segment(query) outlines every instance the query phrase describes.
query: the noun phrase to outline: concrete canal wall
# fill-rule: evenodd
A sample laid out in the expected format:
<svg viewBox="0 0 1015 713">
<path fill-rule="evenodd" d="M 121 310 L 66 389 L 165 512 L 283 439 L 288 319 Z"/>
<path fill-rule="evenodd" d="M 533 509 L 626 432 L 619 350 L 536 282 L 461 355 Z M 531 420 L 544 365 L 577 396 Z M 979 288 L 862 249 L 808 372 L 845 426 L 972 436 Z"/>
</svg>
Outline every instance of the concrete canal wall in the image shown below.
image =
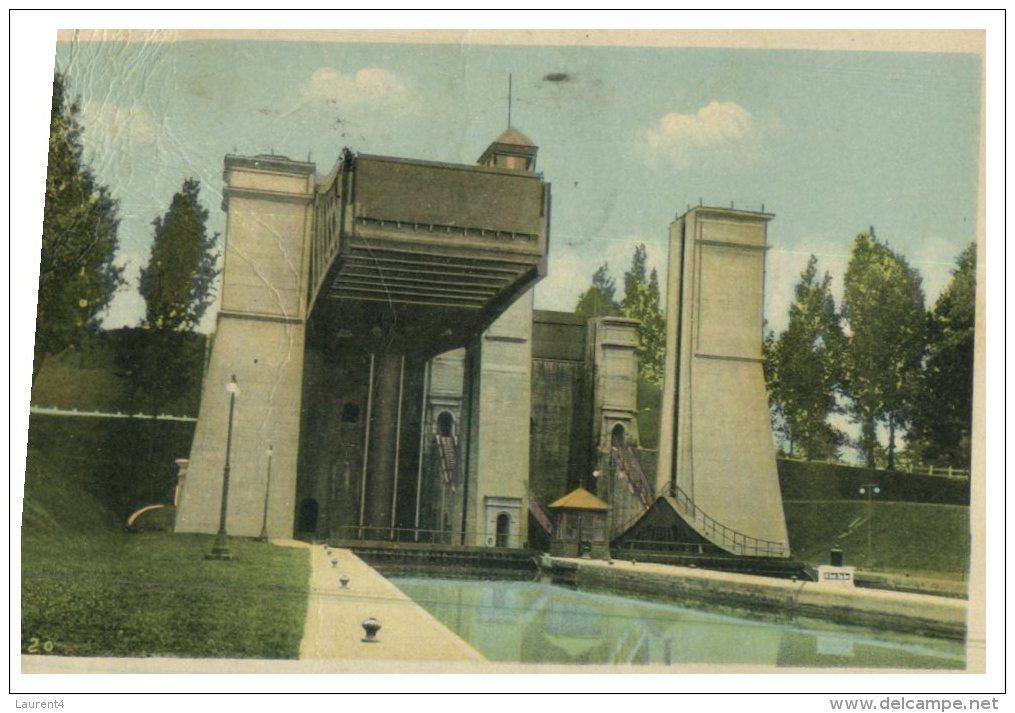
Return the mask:
<svg viewBox="0 0 1015 713">
<path fill-rule="evenodd" d="M 682 603 L 691 602 L 719 608 L 725 607 L 759 613 L 787 620 L 808 619 L 958 640 L 964 640 L 966 631 L 966 604 L 964 600 L 919 594 L 862 589 L 847 585 L 786 580 L 676 566 L 614 560 L 612 564 L 600 560 L 570 559 L 545 556 L 540 559 L 541 570 L 555 580 L 574 584 L 578 587 L 654 597 Z"/>
</svg>

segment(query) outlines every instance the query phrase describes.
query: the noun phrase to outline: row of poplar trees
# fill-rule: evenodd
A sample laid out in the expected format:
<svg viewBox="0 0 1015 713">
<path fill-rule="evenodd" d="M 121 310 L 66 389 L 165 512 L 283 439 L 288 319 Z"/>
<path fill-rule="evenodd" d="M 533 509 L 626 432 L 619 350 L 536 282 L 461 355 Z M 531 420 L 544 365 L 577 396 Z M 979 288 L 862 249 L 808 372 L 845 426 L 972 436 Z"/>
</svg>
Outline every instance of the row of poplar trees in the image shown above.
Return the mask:
<svg viewBox="0 0 1015 713">
<path fill-rule="evenodd" d="M 784 455 L 813 460 L 841 459 L 846 448 L 856 449 L 866 466 L 894 468 L 915 464 L 968 468 L 971 445 L 976 286 L 976 249 L 972 243 L 959 254 L 949 283 L 928 311 L 920 275 L 903 257 L 877 238 L 872 230 L 855 237 L 844 279 L 842 304 L 837 308 L 831 289 L 832 276 L 820 273 L 816 256 L 811 256 L 796 285 L 787 328 L 778 335 L 769 332 L 764 339 L 765 374 L 771 407 L 773 427 Z M 616 284 L 605 262 L 593 273 L 591 285 L 580 295 L 574 312 L 590 317 L 620 315 L 639 320 L 639 375 L 643 381 L 661 387 L 664 366 L 665 324 L 656 269 L 648 270 L 645 245 L 635 247 L 630 269 L 623 273 L 624 295 L 618 298 Z"/>
<path fill-rule="evenodd" d="M 765 368 L 775 431 L 786 455 L 815 460 L 838 458 L 844 446 L 856 448 L 866 466 L 892 469 L 909 464 L 967 467 L 970 462 L 976 289 L 976 245 L 968 245 L 957 258 L 952 277 L 932 307 L 927 311 L 921 277 L 905 258 L 876 237 L 872 229 L 855 237 L 844 277 L 842 302 L 838 309 L 832 296 L 830 273 L 819 274 L 817 257 L 811 256 L 796 286 L 787 328 L 778 335 L 769 333 L 764 342 Z M 854 423 L 857 434 L 851 437 L 836 424 Z"/>
<path fill-rule="evenodd" d="M 83 156 L 81 109 L 79 101 L 69 99 L 67 77 L 59 72 L 54 77 L 33 370 L 33 385 L 46 359 L 80 347 L 100 328 L 101 318 L 116 292 L 126 285 L 125 266 L 117 264 L 119 218 L 118 205 L 107 186 L 99 184 Z M 203 342 L 194 332 L 214 297 L 213 284 L 218 273 L 217 234 L 207 234 L 208 211 L 199 203 L 199 182 L 188 178 L 172 199 L 167 211 L 153 220 L 154 233 L 148 262 L 141 269 L 137 287 L 146 304 L 145 317 L 137 329 L 120 341 L 116 357 L 118 367 L 130 390 L 144 401 L 153 417 L 187 385 L 189 372 L 200 368 Z"/>
</svg>

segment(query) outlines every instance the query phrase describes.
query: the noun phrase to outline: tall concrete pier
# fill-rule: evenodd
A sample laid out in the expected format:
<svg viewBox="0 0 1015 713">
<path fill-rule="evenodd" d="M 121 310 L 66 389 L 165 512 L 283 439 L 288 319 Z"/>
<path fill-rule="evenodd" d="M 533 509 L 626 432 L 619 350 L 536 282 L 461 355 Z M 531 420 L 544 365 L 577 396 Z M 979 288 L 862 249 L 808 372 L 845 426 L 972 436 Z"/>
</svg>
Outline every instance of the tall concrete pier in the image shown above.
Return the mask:
<svg viewBox="0 0 1015 713">
<path fill-rule="evenodd" d="M 234 374 L 239 385 L 232 436 L 230 484 L 227 523 L 231 534 L 259 535 L 267 483 L 268 447 L 273 447 L 267 528 L 271 536 L 291 536 L 296 478 L 307 301 L 305 280 L 314 196 L 314 165 L 270 156 L 254 157 L 227 156 L 225 162 L 225 188 L 223 206 L 227 213 L 226 243 L 219 315 L 208 368 L 203 381 L 199 417 L 190 456 L 189 476 L 177 510 L 176 530 L 180 532 L 216 532 L 218 525 L 230 394 L 225 389 Z"/>
<path fill-rule="evenodd" d="M 788 557 L 789 548 L 775 459 L 762 358 L 762 317 L 767 225 L 773 215 L 732 209 L 700 207 L 691 210 L 671 224 L 668 275 L 666 360 L 656 488 L 699 535 L 730 553 Z"/>
</svg>

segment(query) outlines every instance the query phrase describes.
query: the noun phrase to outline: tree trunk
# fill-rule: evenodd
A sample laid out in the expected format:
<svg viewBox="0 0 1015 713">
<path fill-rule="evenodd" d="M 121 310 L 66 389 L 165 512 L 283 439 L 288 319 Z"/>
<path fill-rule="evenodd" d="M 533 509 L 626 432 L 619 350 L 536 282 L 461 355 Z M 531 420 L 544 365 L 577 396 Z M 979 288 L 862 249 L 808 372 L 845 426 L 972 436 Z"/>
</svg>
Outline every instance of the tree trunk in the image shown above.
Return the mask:
<svg viewBox="0 0 1015 713">
<path fill-rule="evenodd" d="M 872 468 L 876 468 L 876 455 L 875 453 L 877 440 L 876 431 L 876 425 L 873 417 L 867 417 L 864 422 L 862 429 L 861 440 L 867 467 Z"/>
</svg>

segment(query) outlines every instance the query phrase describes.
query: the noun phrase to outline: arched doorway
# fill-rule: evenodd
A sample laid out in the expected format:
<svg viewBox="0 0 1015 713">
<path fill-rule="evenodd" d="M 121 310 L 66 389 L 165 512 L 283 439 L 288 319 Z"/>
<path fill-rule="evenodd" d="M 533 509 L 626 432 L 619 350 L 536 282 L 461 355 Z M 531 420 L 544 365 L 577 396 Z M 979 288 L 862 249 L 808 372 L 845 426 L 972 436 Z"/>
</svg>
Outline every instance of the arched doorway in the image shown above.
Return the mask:
<svg viewBox="0 0 1015 713">
<path fill-rule="evenodd" d="M 306 498 L 300 502 L 297 520 L 297 531 L 303 533 L 316 533 L 318 517 L 318 504 L 316 500 L 312 498 Z"/>
<path fill-rule="evenodd" d="M 611 435 L 612 445 L 619 448 L 625 446 L 625 430 L 623 425 L 617 422 L 611 430 Z"/>
<path fill-rule="evenodd" d="M 454 418 L 450 412 L 443 411 L 438 415 L 437 422 L 437 427 L 438 435 L 446 437 L 452 436 L 454 431 Z"/>
<path fill-rule="evenodd" d="M 509 542 L 511 523 L 511 518 L 509 514 L 501 512 L 497 517 L 496 522 L 496 547 L 507 547 Z"/>
</svg>

